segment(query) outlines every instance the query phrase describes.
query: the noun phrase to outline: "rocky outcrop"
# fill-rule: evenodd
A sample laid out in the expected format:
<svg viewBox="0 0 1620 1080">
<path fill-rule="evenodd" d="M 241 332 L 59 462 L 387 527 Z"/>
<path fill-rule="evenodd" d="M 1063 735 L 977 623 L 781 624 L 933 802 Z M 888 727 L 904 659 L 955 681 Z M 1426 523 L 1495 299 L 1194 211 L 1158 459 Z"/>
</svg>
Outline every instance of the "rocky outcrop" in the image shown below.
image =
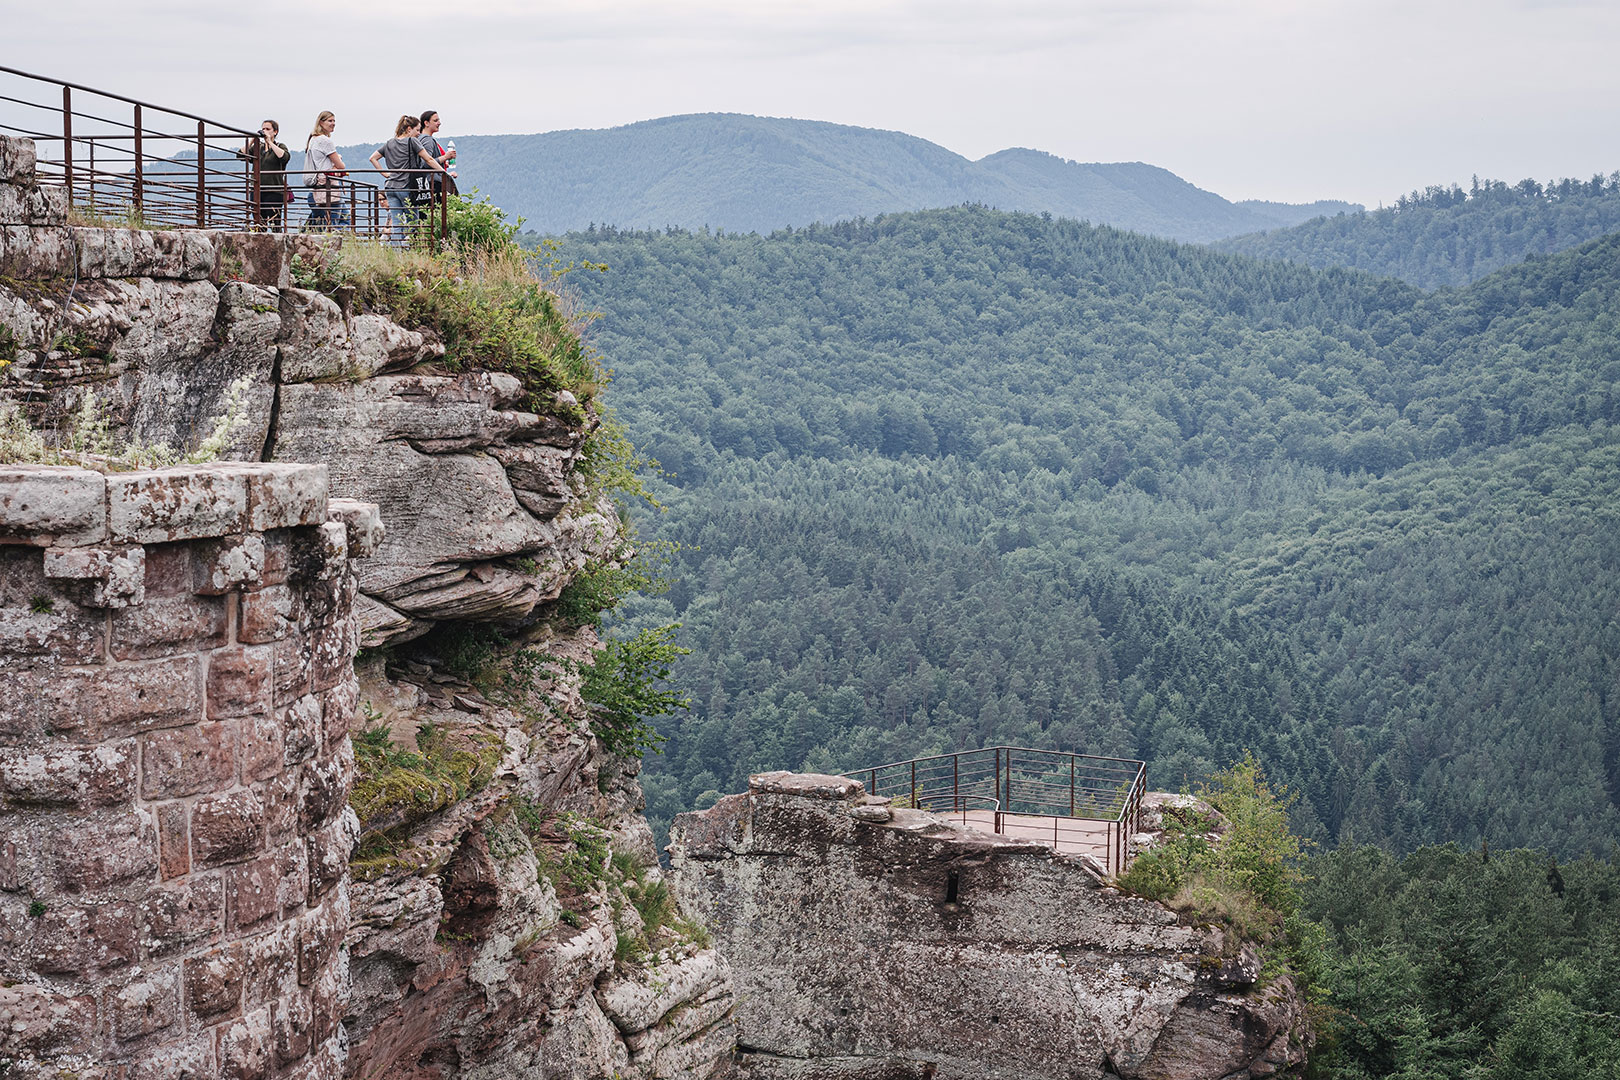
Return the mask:
<svg viewBox="0 0 1620 1080">
<path fill-rule="evenodd" d="M 577 681 L 559 662 L 588 662 L 597 644 L 592 633 L 556 620 L 552 603 L 584 567 L 621 556 L 617 511 L 587 488 L 576 470 L 595 415 L 566 392 L 539 400 L 509 373 L 449 370 L 434 335 L 355 307 L 351 290 L 304 288 L 338 253 L 332 238 L 79 228 L 52 217 L 8 218 L 0 201 L 0 396 L 19 403 L 40 431 L 63 431 L 88 392 L 107 403 L 117 435 L 193 449 L 240 384 L 243 416 L 226 457 L 322 463 L 334 494 L 375 502 L 387 529 L 371 535 L 353 599 L 358 643 L 368 647 L 355 692 L 359 821 L 341 955 L 348 975 L 338 1002 L 349 1075 L 371 1077 L 701 1078 L 725 1071 L 733 1045 L 728 971 L 697 930 L 671 921 L 632 763 L 609 753 L 591 735 Z M 116 552 L 85 570 L 87 589 L 114 598 L 137 586 Z M 15 142 L 0 138 L 0 185 L 30 187 L 30 176 Z M 498 627 L 508 655 L 446 663 L 456 640 L 481 650 Z M 280 596 L 255 617 L 296 621 L 308 612 L 297 597 Z M 39 1014 L 40 1038 L 57 1038 L 76 1017 Z M 68 544 L 85 523 L 62 516 L 46 522 Z M 286 723 L 319 726 L 320 714 L 293 705 Z"/>
<path fill-rule="evenodd" d="M 1257 954 L 1227 947 L 1219 930 L 1185 925 L 1157 903 L 1122 894 L 1086 863 L 1037 845 L 969 831 L 925 812 L 896 808 L 866 796 L 857 780 L 773 772 L 753 777 L 747 794 L 727 797 L 707 811 L 676 818 L 670 847 L 672 882 L 684 908 L 708 926 L 733 972 L 742 1075 L 765 1078 L 1095 1078 L 1109 1075 L 1147 1080 L 1236 1080 L 1271 1076 L 1302 1064 L 1308 1035 L 1299 996 L 1287 978 L 1262 982 Z"/>
</svg>

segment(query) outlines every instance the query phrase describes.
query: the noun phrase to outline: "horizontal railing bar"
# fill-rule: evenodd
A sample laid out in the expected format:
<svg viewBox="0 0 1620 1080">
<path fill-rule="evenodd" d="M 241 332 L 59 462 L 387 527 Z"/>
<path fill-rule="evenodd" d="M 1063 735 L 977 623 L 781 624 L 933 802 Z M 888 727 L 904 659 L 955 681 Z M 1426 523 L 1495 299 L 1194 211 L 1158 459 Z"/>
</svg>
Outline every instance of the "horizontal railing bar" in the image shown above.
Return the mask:
<svg viewBox="0 0 1620 1080">
<path fill-rule="evenodd" d="M 64 86 L 114 100 L 120 101 L 165 114 L 214 125 L 218 128 L 250 137 L 253 133 L 214 121 L 204 117 L 155 105 L 136 99 L 71 82 L 55 79 L 0 64 L 0 71 L 60 87 Z"/>
</svg>

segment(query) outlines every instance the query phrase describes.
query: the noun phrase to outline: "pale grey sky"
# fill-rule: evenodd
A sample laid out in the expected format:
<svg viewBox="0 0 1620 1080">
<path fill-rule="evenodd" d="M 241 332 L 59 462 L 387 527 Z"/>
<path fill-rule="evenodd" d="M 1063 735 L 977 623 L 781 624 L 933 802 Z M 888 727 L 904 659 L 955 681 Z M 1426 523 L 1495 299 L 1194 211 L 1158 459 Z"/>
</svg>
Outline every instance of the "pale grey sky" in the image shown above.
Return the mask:
<svg viewBox="0 0 1620 1080">
<path fill-rule="evenodd" d="M 815 119 L 909 132 L 974 158 L 1011 146 L 1029 146 L 1083 162 L 1145 160 L 1232 199 L 1348 199 L 1375 206 L 1417 186 L 1481 176 L 1542 179 L 1620 170 L 1620 1 L 1562 0 L 814 0 L 277 0 L 231 4 L 100 0 L 0 0 L 5 29 L 0 64 L 114 90 L 249 127 L 268 114 L 299 140 L 321 108 L 339 114 L 339 142 L 381 139 L 401 112 L 441 109 L 447 135 L 611 126 L 676 113 L 722 111 Z"/>
</svg>

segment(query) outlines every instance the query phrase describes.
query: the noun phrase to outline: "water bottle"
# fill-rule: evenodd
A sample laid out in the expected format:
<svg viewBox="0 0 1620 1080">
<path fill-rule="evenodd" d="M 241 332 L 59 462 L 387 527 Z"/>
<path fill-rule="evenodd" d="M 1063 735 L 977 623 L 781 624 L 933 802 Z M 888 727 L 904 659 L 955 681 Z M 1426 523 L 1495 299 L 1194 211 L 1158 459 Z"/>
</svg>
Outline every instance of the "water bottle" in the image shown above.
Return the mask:
<svg viewBox="0 0 1620 1080">
<path fill-rule="evenodd" d="M 448 140 L 445 145 L 445 149 L 448 156 L 445 164 L 445 168 L 449 176 L 456 177 L 457 173 L 456 165 L 457 161 L 457 152 L 454 140 Z"/>
</svg>

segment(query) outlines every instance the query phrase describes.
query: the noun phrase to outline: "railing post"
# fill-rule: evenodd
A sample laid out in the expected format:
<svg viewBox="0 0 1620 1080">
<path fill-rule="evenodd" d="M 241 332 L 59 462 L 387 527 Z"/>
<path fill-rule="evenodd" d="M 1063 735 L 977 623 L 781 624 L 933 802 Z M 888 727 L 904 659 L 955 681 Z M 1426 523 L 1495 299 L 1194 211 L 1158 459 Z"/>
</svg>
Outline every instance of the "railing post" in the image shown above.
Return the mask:
<svg viewBox="0 0 1620 1080">
<path fill-rule="evenodd" d="M 998 746 L 994 751 L 993 796 L 996 803 L 999 823 L 999 813 L 1003 806 L 1001 799 L 1001 752 Z M 996 831 L 1000 832 L 998 824 Z"/>
<path fill-rule="evenodd" d="M 917 808 L 916 760 L 911 761 L 911 803 L 913 809 Z"/>
<path fill-rule="evenodd" d="M 959 781 L 959 754 L 953 754 L 952 758 L 953 764 L 953 808 L 960 808 Z"/>
<path fill-rule="evenodd" d="M 449 194 L 447 185 L 441 185 L 440 190 L 441 228 L 440 241 L 443 245 L 448 243 L 448 202 Z"/>
<path fill-rule="evenodd" d="M 71 88 L 64 86 L 62 90 L 63 100 L 63 139 L 64 143 L 63 156 L 64 180 L 67 190 L 69 206 L 74 204 L 73 191 L 73 153 Z"/>
<path fill-rule="evenodd" d="M 143 213 L 143 160 L 142 107 L 137 103 L 133 108 L 134 132 L 133 206 L 137 217 Z"/>
<path fill-rule="evenodd" d="M 1071 761 L 1070 808 L 1070 816 L 1073 817 L 1075 813 L 1076 757 L 1072 754 L 1070 755 Z"/>
<path fill-rule="evenodd" d="M 868 788 L 868 794 L 875 796 L 878 794 L 876 788 L 876 770 L 874 767 L 870 772 L 870 782 Z"/>
<path fill-rule="evenodd" d="M 204 227 L 206 222 L 205 191 L 205 158 L 206 150 L 204 122 L 198 120 L 196 141 L 197 145 L 197 157 L 196 223 L 198 228 Z"/>
</svg>

